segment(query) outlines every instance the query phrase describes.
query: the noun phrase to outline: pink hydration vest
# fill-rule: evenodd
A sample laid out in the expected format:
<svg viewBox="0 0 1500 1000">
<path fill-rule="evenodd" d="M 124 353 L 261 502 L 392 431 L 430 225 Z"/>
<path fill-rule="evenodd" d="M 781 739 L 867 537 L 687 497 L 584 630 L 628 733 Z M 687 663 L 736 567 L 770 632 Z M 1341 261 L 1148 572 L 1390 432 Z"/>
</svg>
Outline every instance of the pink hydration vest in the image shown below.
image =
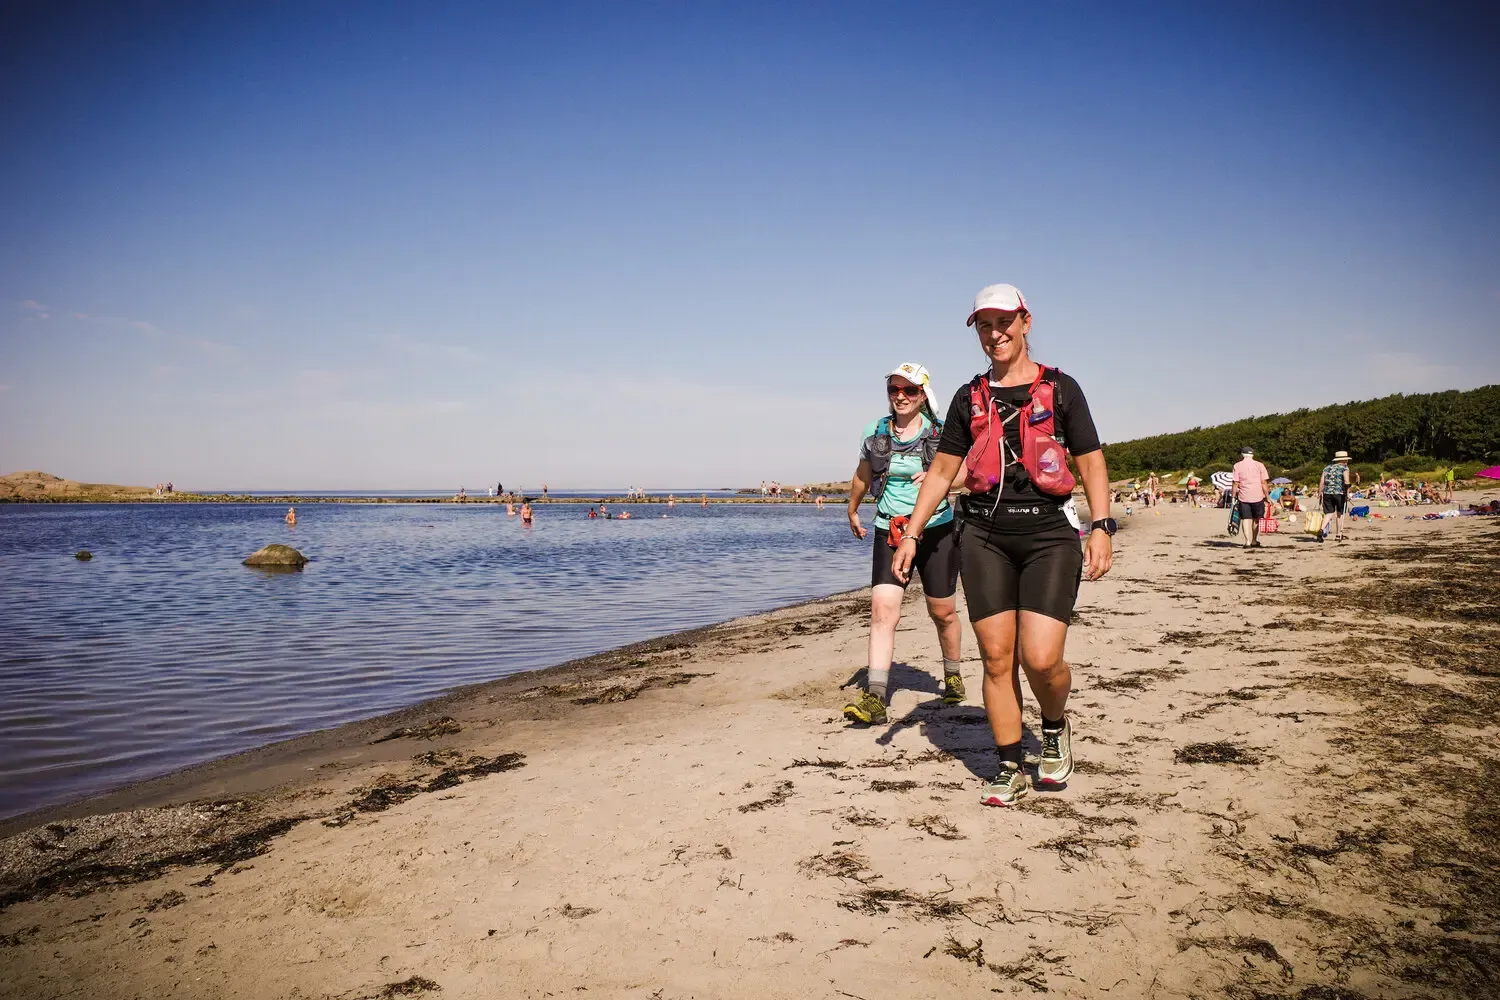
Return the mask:
<svg viewBox="0 0 1500 1000">
<path fill-rule="evenodd" d="M 1076 482 L 1068 467 L 1066 449 L 1055 439 L 1055 382 L 1044 377 L 1050 369 L 1039 365 L 1037 375 L 1028 389 L 1029 401 L 1009 417 L 1000 420 L 990 392 L 988 372 L 980 373 L 970 383 L 971 420 L 970 427 L 973 443 L 965 459 L 966 485 L 972 493 L 986 493 L 1002 487 L 1009 448 L 1005 440 L 1004 425 L 1015 418 L 1021 420 L 1021 455 L 1010 454 L 1011 463 L 1018 458 L 1039 493 L 1060 498 L 1070 496 Z"/>
</svg>

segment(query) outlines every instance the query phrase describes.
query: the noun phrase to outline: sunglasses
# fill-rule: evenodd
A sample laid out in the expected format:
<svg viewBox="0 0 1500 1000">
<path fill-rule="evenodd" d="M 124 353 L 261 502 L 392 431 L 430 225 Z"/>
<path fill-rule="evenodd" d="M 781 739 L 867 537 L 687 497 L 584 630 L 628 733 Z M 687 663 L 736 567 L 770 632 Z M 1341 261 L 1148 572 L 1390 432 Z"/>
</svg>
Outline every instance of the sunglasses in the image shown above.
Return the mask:
<svg viewBox="0 0 1500 1000">
<path fill-rule="evenodd" d="M 888 395 L 893 396 L 903 396 L 909 399 L 915 399 L 921 396 L 925 390 L 919 386 L 899 386 L 892 384 L 888 384 Z"/>
</svg>

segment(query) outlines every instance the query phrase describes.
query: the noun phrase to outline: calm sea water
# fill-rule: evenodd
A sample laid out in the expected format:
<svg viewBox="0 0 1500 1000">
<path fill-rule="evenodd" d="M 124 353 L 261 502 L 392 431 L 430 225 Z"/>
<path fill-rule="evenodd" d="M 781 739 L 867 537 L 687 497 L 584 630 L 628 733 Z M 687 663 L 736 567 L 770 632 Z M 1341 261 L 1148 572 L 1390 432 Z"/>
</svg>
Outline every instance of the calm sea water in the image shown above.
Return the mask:
<svg viewBox="0 0 1500 1000">
<path fill-rule="evenodd" d="M 633 520 L 589 521 L 582 506 L 541 506 L 529 531 L 499 505 L 306 505 L 294 529 L 283 524 L 281 508 L 255 504 L 87 505 L 0 505 L 0 817 L 98 792 L 186 765 L 416 703 L 453 687 L 547 666 L 649 637 L 868 585 L 869 547 L 851 538 L 841 505 L 679 505 L 664 519 L 661 505 L 619 505 L 637 515 Z M 239 565 L 244 556 L 270 541 L 292 544 L 314 560 L 300 573 L 265 573 Z M 94 553 L 90 563 L 72 558 L 81 547 Z"/>
</svg>

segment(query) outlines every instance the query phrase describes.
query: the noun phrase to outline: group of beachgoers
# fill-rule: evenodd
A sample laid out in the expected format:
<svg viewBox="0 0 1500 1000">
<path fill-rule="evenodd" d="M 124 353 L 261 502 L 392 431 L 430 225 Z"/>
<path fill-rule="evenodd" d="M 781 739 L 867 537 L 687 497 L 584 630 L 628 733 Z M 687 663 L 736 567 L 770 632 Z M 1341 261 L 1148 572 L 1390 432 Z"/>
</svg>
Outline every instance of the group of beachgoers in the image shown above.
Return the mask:
<svg viewBox="0 0 1500 1000">
<path fill-rule="evenodd" d="M 887 411 L 864 428 L 858 462 L 849 486 L 848 521 L 855 538 L 868 537 L 859 506 L 867 494 L 876 496 L 870 623 L 864 689 L 842 714 L 856 726 L 886 723 L 896 634 L 905 589 L 914 573 L 920 576 L 929 615 L 936 629 L 943 662 L 942 701 L 956 706 L 968 697 L 960 669 L 962 636 L 954 599 L 960 578 L 983 665 L 982 699 L 996 748 L 993 778 L 982 790 L 981 803 L 998 806 L 1016 805 L 1033 787 L 1023 748 L 1021 676 L 1025 676 L 1041 711 L 1041 752 L 1034 771 L 1037 786 L 1064 786 L 1075 769 L 1067 704 L 1072 682 L 1064 645 L 1080 582 L 1102 578 L 1111 568 L 1114 527 L 1106 463 L 1084 393 L 1074 378 L 1030 358 L 1033 315 L 1019 288 L 997 283 L 980 290 L 967 317 L 989 365 L 947 400 L 935 391 L 929 370 L 915 362 L 902 363 L 885 375 Z M 1066 464 L 1071 454 L 1093 519 L 1082 526 L 1072 495 L 1075 481 Z M 954 501 L 949 493 L 959 485 L 969 491 Z"/>
</svg>

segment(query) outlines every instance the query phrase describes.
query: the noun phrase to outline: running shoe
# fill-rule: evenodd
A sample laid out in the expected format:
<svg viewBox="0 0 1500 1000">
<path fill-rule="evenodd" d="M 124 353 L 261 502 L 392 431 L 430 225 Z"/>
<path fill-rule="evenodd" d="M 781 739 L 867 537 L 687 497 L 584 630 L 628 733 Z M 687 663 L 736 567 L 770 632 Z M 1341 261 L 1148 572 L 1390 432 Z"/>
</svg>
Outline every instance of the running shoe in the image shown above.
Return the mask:
<svg viewBox="0 0 1500 1000">
<path fill-rule="evenodd" d="M 868 691 L 864 691 L 855 703 L 845 706 L 843 716 L 851 721 L 869 725 L 886 723 L 888 717 L 886 707 L 881 699 Z"/>
<path fill-rule="evenodd" d="M 1017 763 L 1009 761 L 1000 761 L 998 773 L 994 780 L 987 784 L 981 792 L 981 804 L 1009 807 L 1017 804 L 1029 791 L 1029 785 L 1025 772 Z"/>
<path fill-rule="evenodd" d="M 949 674 L 944 676 L 943 685 L 943 695 L 942 699 L 945 704 L 954 705 L 960 704 L 966 699 L 966 691 L 962 677 L 955 674 Z"/>
<path fill-rule="evenodd" d="M 1071 725 L 1069 720 L 1065 719 L 1063 728 L 1058 730 L 1041 729 L 1041 737 L 1042 749 L 1037 769 L 1037 779 L 1039 784 L 1053 786 L 1065 785 L 1072 773 L 1074 765 L 1071 749 Z"/>
</svg>

